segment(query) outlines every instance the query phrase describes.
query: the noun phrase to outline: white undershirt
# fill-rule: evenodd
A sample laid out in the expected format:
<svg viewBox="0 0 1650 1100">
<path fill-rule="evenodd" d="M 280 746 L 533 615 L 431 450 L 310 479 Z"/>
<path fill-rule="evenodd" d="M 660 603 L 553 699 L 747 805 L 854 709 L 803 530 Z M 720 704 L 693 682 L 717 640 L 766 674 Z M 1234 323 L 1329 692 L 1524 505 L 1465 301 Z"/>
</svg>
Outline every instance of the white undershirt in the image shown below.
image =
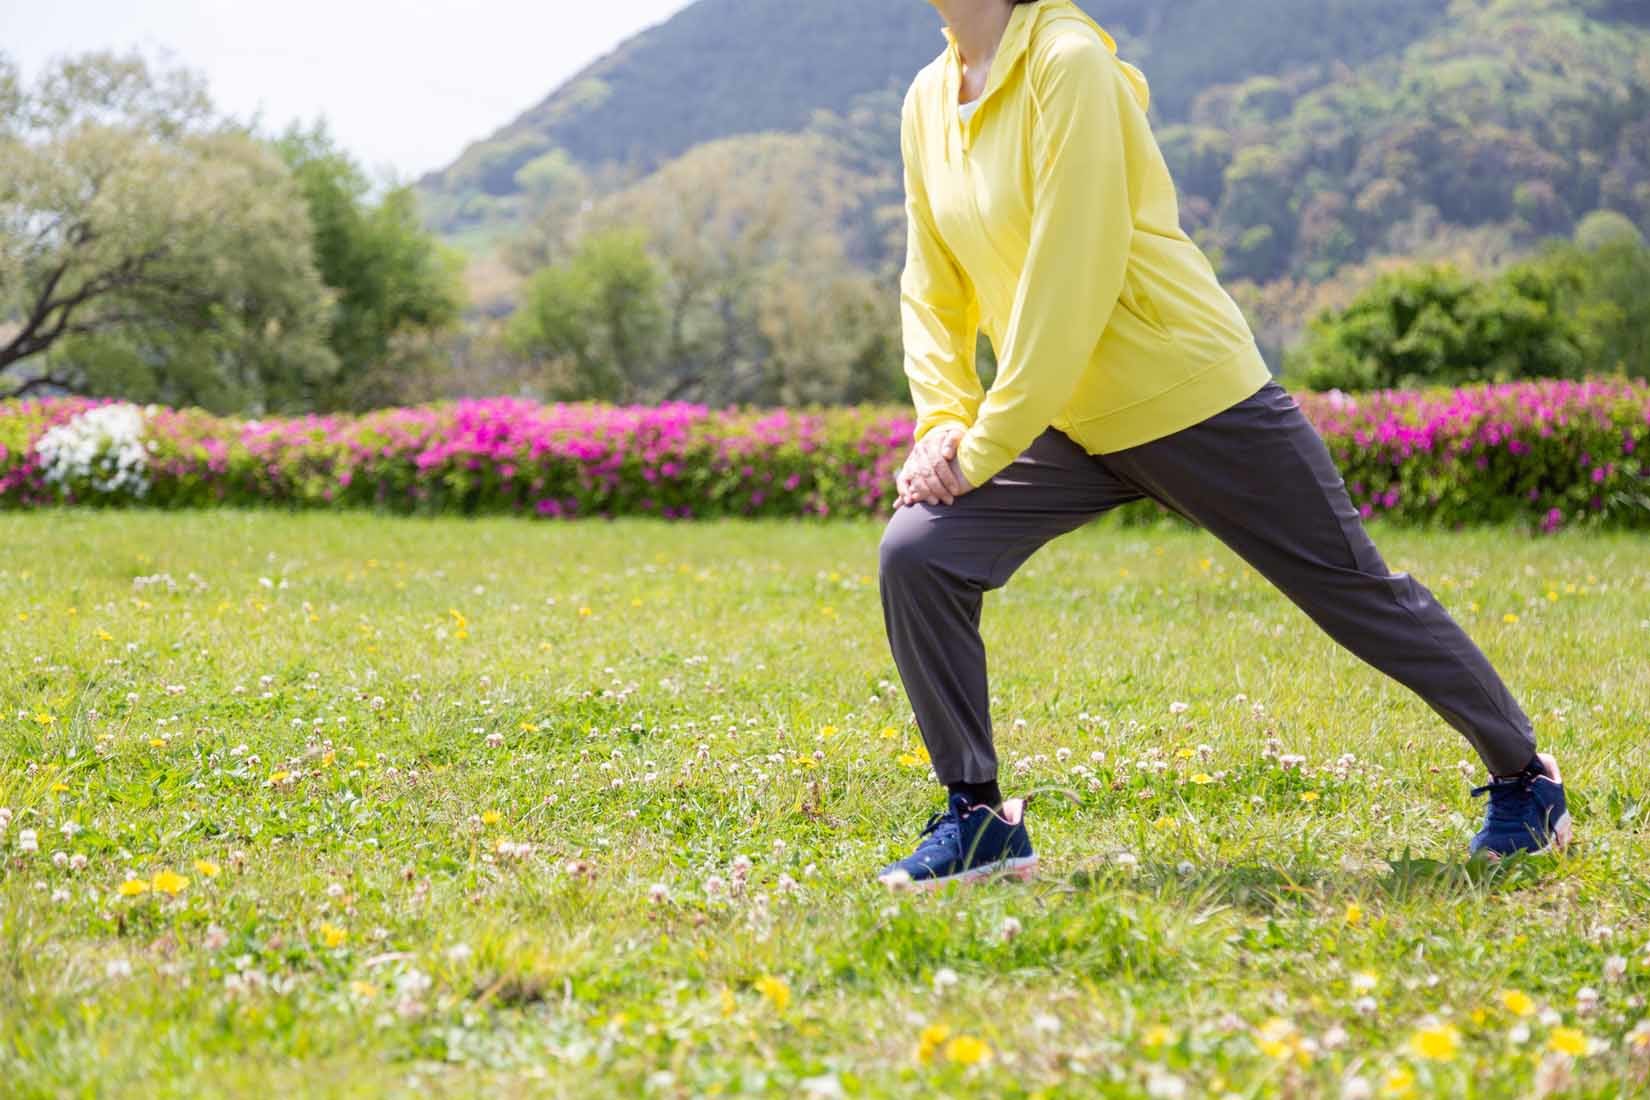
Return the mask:
<svg viewBox="0 0 1650 1100">
<path fill-rule="evenodd" d="M 976 99 L 960 104 L 958 109 L 960 118 L 966 123 L 978 107 L 981 99 L 977 97 Z"/>
</svg>

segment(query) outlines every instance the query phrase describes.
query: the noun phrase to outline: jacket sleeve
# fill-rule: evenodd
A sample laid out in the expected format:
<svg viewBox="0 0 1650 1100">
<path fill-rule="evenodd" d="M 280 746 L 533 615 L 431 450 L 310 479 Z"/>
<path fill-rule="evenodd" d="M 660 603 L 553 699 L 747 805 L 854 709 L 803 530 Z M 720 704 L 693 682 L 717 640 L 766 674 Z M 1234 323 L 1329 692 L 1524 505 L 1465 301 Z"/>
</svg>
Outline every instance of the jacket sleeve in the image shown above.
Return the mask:
<svg viewBox="0 0 1650 1100">
<path fill-rule="evenodd" d="M 972 487 L 982 485 L 1029 446 L 1071 398 L 1109 322 L 1124 286 L 1133 225 L 1121 112 L 1121 76 L 1116 59 L 1097 35 L 1063 32 L 1027 59 L 1034 114 L 1031 146 L 1035 159 L 1028 249 L 999 356 L 999 372 L 974 421 L 959 445 L 957 463 Z"/>
<path fill-rule="evenodd" d="M 980 314 L 973 288 L 938 235 L 921 176 L 912 94 L 908 94 L 902 108 L 901 139 L 907 222 L 907 252 L 900 282 L 904 367 L 917 415 L 913 443 L 937 426 L 950 425 L 965 429 L 973 422 L 985 395 L 974 360 Z"/>
</svg>

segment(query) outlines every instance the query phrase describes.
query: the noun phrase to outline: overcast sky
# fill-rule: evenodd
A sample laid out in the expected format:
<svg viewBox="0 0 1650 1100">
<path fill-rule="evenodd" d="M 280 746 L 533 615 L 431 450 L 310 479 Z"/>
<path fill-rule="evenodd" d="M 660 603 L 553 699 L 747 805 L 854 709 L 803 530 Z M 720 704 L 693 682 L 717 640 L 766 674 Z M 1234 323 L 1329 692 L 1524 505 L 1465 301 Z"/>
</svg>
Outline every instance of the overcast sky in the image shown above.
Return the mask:
<svg viewBox="0 0 1650 1100">
<path fill-rule="evenodd" d="M 16 60 L 31 79 L 50 58 L 91 49 L 141 47 L 151 54 L 169 50 L 173 61 L 205 73 L 219 109 L 245 118 L 261 110 L 266 129 L 282 129 L 288 121 L 325 116 L 338 140 L 376 175 L 392 172 L 405 180 L 451 161 L 468 141 L 484 136 L 536 102 L 569 76 L 634 33 L 688 6 L 687 0 L 190 0 L 0 0 L 0 49 Z"/>
</svg>

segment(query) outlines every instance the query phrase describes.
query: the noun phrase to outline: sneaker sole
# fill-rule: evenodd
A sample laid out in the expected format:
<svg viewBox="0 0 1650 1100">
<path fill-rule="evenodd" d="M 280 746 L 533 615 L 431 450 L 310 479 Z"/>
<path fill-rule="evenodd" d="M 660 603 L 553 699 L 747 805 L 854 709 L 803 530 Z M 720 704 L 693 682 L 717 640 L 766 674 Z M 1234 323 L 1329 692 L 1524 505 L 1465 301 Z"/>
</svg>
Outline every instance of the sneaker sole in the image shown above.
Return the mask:
<svg viewBox="0 0 1650 1100">
<path fill-rule="evenodd" d="M 1035 876 L 1038 859 L 1034 856 L 1012 858 L 970 869 L 953 875 L 919 880 L 913 879 L 904 871 L 879 877 L 878 881 L 892 889 L 934 890 L 946 883 L 957 882 L 970 883 L 992 878 L 1008 878 L 1025 882 Z"/>
</svg>

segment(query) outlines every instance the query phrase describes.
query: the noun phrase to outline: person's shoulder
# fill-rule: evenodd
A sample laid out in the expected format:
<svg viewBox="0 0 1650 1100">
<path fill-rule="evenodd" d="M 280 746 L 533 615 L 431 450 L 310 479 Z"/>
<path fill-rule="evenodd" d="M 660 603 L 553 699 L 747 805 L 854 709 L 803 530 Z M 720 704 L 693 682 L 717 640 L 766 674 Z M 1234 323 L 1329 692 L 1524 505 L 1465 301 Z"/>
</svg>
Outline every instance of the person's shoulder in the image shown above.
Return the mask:
<svg viewBox="0 0 1650 1100">
<path fill-rule="evenodd" d="M 1046 73 L 1057 66 L 1082 65 L 1108 66 L 1115 63 L 1115 46 L 1112 40 L 1090 20 L 1075 11 L 1055 9 L 1038 18 L 1032 29 L 1028 47 L 1028 59 L 1035 72 Z"/>
</svg>

